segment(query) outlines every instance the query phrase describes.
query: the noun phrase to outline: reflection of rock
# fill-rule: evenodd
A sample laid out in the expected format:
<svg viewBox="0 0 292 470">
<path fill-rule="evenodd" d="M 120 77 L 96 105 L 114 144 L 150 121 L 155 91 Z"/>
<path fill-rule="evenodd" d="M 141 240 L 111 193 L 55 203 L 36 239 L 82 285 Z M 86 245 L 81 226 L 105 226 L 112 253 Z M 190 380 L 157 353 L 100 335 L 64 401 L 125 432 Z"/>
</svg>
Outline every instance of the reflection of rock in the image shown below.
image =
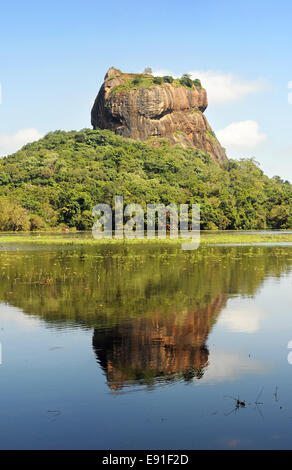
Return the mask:
<svg viewBox="0 0 292 470">
<path fill-rule="evenodd" d="M 183 312 L 167 315 L 156 312 L 130 323 L 119 325 L 110 329 L 102 330 L 95 329 L 93 340 L 93 347 L 99 362 L 106 374 L 108 383 L 112 390 L 120 390 L 124 385 L 138 383 L 151 385 L 157 381 L 175 380 L 179 378 L 189 380 L 194 377 L 201 378 L 208 363 L 209 353 L 206 344 L 211 327 L 226 302 L 225 296 L 220 295 L 211 300 L 206 308 L 197 308 L 191 312 Z"/>
</svg>

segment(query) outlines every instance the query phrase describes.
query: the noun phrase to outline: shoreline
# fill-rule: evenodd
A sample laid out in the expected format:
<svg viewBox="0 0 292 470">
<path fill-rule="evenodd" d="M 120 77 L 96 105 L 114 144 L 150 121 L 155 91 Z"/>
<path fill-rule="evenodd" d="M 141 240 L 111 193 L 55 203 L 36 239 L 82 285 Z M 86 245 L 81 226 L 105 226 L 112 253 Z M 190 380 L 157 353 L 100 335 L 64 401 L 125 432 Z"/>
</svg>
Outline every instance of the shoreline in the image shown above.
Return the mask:
<svg viewBox="0 0 292 470">
<path fill-rule="evenodd" d="M 4 235 L 0 235 L 0 249 L 3 245 L 18 244 L 45 245 L 83 245 L 88 246 L 101 245 L 114 245 L 118 244 L 135 245 L 141 244 L 172 245 L 178 245 L 191 242 L 191 239 L 147 239 L 105 239 L 83 238 L 74 237 L 73 233 L 72 234 L 59 234 L 59 236 L 49 235 L 22 235 L 11 233 Z M 207 234 L 201 233 L 200 241 L 200 245 L 225 245 L 234 244 L 239 245 L 252 244 L 291 243 L 292 246 L 292 233 L 273 234 L 270 232 L 266 234 L 257 234 L 253 233 L 239 234 L 234 233 L 224 234 L 221 232 L 217 234 Z"/>
</svg>

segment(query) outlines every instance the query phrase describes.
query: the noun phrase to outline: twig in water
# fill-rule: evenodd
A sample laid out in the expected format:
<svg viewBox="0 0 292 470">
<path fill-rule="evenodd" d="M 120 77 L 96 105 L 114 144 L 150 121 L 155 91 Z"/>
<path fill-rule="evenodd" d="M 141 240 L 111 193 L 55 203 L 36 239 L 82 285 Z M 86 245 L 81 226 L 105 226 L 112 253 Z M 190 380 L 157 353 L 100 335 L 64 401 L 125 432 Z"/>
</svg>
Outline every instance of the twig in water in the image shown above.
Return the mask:
<svg viewBox="0 0 292 470">
<path fill-rule="evenodd" d="M 245 408 L 246 406 L 246 402 L 239 399 L 241 398 L 237 397 L 239 398 L 235 398 L 231 396 L 226 396 L 229 398 L 230 398 L 235 401 L 235 406 L 230 412 L 226 413 L 225 412 L 225 416 L 229 416 L 230 415 L 234 412 L 236 413 L 240 408 Z"/>
<path fill-rule="evenodd" d="M 264 387 L 263 387 L 257 397 L 255 403 L 255 405 L 263 405 L 263 402 L 260 402 L 258 401 L 262 394 L 264 389 Z"/>
</svg>

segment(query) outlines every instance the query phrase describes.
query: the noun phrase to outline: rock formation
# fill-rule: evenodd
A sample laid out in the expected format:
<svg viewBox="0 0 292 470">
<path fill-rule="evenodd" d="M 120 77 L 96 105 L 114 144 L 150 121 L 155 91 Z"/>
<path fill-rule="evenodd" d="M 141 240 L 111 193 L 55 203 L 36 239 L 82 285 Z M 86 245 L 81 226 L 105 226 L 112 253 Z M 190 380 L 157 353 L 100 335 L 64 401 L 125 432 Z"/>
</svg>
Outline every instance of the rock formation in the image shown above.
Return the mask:
<svg viewBox="0 0 292 470">
<path fill-rule="evenodd" d="M 153 145 L 158 142 L 157 138 L 166 138 L 172 143 L 179 143 L 184 146 L 195 148 L 207 153 L 215 160 L 221 163 L 227 158 L 224 150 L 218 141 L 203 113 L 208 106 L 206 90 L 202 88 L 199 81 L 195 81 L 186 85 L 182 85 L 179 79 L 174 80 L 170 77 L 160 78 L 142 74 L 125 74 L 114 68 L 110 68 L 106 75 L 91 112 L 91 121 L 94 129 L 109 129 L 122 136 L 144 141 L 148 140 Z"/>
</svg>

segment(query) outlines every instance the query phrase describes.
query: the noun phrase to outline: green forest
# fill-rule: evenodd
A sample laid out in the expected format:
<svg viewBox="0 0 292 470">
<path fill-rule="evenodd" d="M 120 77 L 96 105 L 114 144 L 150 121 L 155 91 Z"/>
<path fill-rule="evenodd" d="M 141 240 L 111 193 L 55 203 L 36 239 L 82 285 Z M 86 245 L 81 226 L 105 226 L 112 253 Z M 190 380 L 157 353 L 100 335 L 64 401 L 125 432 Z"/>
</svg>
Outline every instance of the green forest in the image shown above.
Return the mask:
<svg viewBox="0 0 292 470">
<path fill-rule="evenodd" d="M 254 159 L 228 160 L 221 166 L 212 160 L 208 154 L 178 145 L 173 146 L 164 140 L 156 141 L 156 146 L 150 141 L 145 143 L 117 136 L 112 131 L 84 129 L 70 132 L 58 131 L 50 133 L 38 141 L 27 145 L 14 154 L 0 160 L 0 231 L 18 231 L 64 229 L 90 230 L 93 224 L 92 209 L 96 203 L 108 203 L 112 206 L 114 195 L 123 195 L 125 203 L 140 203 L 144 208 L 150 203 L 201 204 L 201 229 L 218 230 L 288 229 L 292 227 L 292 185 L 277 176 L 270 178 L 265 175 Z"/>
</svg>

